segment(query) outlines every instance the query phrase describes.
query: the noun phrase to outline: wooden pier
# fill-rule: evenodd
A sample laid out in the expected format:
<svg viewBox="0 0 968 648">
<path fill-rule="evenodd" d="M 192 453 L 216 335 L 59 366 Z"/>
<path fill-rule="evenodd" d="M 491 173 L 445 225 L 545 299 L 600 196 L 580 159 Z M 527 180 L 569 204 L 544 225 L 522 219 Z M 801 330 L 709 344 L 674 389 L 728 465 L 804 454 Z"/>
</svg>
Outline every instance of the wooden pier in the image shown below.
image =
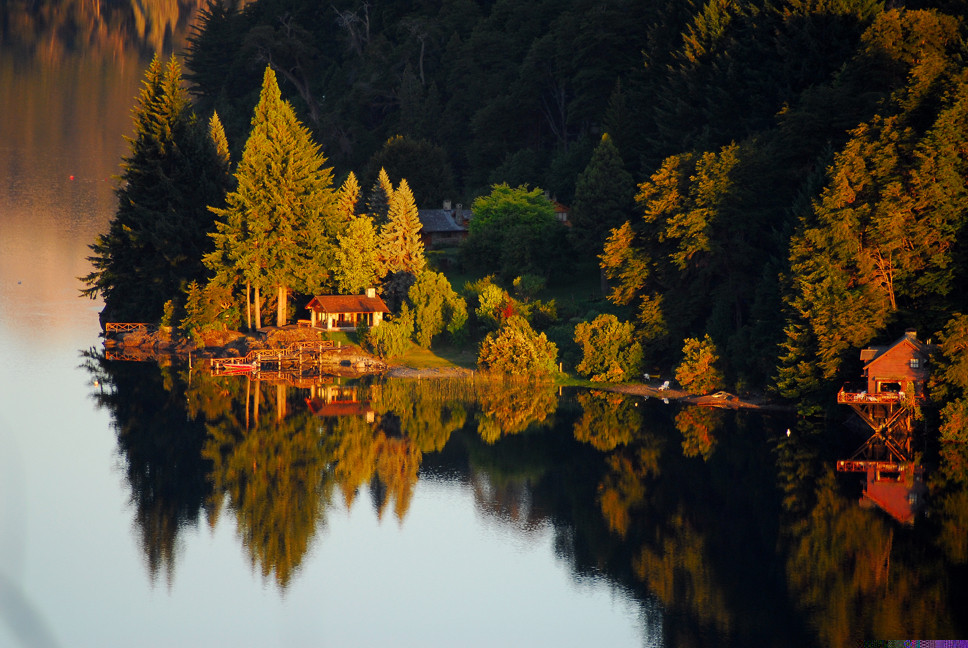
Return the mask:
<svg viewBox="0 0 968 648">
<path fill-rule="evenodd" d="M 225 358 L 214 358 L 210 360 L 212 375 L 218 376 L 250 374 L 268 380 L 283 380 L 291 383 L 317 375 L 326 352 L 339 348 L 335 342 L 328 340 L 299 342 L 282 348 L 253 350 L 244 356 Z"/>
<path fill-rule="evenodd" d="M 156 326 L 151 324 L 145 323 L 119 322 L 105 322 L 105 334 L 112 334 L 138 332 L 147 333 L 157 330 Z"/>
</svg>

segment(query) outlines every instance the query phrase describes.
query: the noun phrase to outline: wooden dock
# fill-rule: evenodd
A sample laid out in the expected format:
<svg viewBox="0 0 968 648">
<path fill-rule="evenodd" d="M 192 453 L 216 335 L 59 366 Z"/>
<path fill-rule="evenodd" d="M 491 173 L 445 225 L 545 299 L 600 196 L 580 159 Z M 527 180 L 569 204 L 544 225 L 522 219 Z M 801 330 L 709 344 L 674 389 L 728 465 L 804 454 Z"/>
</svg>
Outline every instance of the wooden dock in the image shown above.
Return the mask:
<svg viewBox="0 0 968 648">
<path fill-rule="evenodd" d="M 298 342 L 282 348 L 253 350 L 241 357 L 215 358 L 210 360 L 212 375 L 219 376 L 249 374 L 272 379 L 278 379 L 293 382 L 308 376 L 317 375 L 325 353 L 339 347 L 331 340 Z"/>
<path fill-rule="evenodd" d="M 155 325 L 144 323 L 120 322 L 105 322 L 105 334 L 113 334 L 135 332 L 140 332 L 144 333 L 153 332 L 158 329 Z"/>
</svg>

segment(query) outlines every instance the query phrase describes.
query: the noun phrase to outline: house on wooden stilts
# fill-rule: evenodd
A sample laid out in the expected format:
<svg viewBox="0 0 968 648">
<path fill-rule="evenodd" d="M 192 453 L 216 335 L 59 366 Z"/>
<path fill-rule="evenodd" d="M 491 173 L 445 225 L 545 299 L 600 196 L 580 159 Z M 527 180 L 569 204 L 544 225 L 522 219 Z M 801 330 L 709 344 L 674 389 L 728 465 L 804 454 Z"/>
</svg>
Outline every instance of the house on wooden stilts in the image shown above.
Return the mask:
<svg viewBox="0 0 968 648">
<path fill-rule="evenodd" d="M 838 403 L 850 406 L 872 432 L 868 439 L 850 459 L 837 461 L 837 470 L 845 472 L 866 472 L 867 479 L 864 497 L 902 522 L 912 522 L 923 491 L 922 468 L 914 463 L 913 449 L 914 423 L 917 407 L 925 400 L 925 388 L 930 372 L 929 362 L 934 347 L 919 340 L 915 331 L 909 329 L 905 335 L 889 346 L 870 347 L 861 351 L 864 382 L 860 385 L 842 387 L 837 396 Z"/>
</svg>

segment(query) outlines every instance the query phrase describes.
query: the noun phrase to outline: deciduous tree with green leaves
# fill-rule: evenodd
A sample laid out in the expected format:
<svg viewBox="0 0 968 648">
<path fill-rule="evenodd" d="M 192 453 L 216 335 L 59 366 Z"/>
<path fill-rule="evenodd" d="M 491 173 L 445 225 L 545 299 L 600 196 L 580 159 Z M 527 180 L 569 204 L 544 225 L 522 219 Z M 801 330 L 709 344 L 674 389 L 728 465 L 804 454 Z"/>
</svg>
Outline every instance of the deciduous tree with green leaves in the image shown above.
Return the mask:
<svg viewBox="0 0 968 648">
<path fill-rule="evenodd" d="M 417 277 L 415 283 L 409 288 L 408 299 L 413 309 L 414 319 L 414 340 L 420 346 L 429 348 L 433 338 L 446 329 L 451 335 L 457 334 L 463 327 L 467 320 L 467 310 L 465 301 L 453 289 L 444 274 L 425 269 Z"/>
<path fill-rule="evenodd" d="M 372 220 L 368 215 L 364 214 L 351 219 L 343 233 L 338 234 L 338 249 L 336 253 L 336 264 L 334 270 L 334 277 L 337 290 L 340 294 L 360 294 L 367 288 L 375 286 L 379 280 L 377 253 L 377 236 Z"/>
<path fill-rule="evenodd" d="M 492 186 L 491 194 L 476 199 L 472 206 L 474 217 L 470 222 L 468 236 L 462 248 L 462 259 L 473 269 L 487 272 L 496 271 L 508 281 L 524 273 L 548 277 L 565 269 L 570 258 L 565 228 L 556 218 L 553 205 L 540 189 L 529 190 L 525 187 L 512 188 L 506 184 Z"/>
<path fill-rule="evenodd" d="M 581 322 L 576 325 L 574 340 L 582 348 L 583 357 L 576 370 L 593 381 L 618 382 L 630 379 L 638 375 L 642 360 L 642 347 L 635 339 L 634 326 L 628 322 L 620 322 L 616 316 L 611 314 L 598 315 L 592 322 Z"/>
</svg>

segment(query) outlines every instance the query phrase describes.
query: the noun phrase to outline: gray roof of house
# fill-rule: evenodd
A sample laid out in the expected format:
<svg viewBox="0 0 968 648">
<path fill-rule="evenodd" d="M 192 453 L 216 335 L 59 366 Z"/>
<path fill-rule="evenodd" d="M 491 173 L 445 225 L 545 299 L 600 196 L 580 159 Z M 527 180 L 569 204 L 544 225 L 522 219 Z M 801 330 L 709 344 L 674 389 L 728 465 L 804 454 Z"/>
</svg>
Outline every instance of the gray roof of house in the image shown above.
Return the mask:
<svg viewBox="0 0 968 648">
<path fill-rule="evenodd" d="M 470 217 L 470 210 L 464 210 L 459 211 L 454 209 L 447 210 L 445 209 L 420 209 L 418 213 L 422 226 L 422 230 L 427 233 L 446 232 L 461 232 L 466 231 L 466 227 L 459 223 L 459 219 Z"/>
</svg>

